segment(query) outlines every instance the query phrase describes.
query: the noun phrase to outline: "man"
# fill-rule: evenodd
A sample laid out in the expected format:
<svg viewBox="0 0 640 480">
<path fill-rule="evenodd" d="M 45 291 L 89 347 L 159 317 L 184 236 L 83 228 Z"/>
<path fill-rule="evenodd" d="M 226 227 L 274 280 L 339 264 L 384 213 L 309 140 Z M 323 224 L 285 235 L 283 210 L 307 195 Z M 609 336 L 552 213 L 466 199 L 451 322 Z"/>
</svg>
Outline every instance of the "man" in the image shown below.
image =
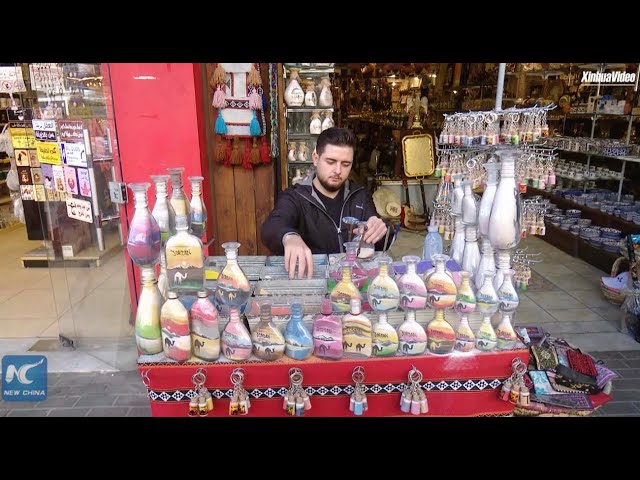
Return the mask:
<svg viewBox="0 0 640 480">
<path fill-rule="evenodd" d="M 285 254 L 285 267 L 291 279 L 298 263 L 298 278 L 303 278 L 305 270 L 309 279 L 313 273 L 312 253 L 335 253 L 343 251 L 343 242 L 347 242 L 348 236 L 342 222 L 343 217 L 350 216 L 368 222 L 363 241 L 374 244 L 380 242 L 376 247 L 382 249 L 381 241 L 385 236 L 388 228 L 386 223 L 376 215 L 376 210 L 371 197 L 364 187 L 351 184 L 348 179 L 353 163 L 356 140 L 355 134 L 347 129 L 334 127 L 325 130 L 319 135 L 312 158 L 316 170 L 315 174 L 283 192 L 279 197 L 275 208 L 263 224 L 261 232 L 262 242 L 275 254 Z M 354 233 L 360 233 L 357 228 Z"/>
</svg>

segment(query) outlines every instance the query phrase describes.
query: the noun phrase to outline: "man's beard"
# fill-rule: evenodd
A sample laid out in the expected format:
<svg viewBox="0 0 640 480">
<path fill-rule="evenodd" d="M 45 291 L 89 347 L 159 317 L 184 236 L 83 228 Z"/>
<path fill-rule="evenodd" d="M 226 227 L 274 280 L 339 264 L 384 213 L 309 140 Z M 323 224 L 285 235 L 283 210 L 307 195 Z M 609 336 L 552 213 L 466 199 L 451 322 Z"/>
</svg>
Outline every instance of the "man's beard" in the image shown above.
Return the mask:
<svg viewBox="0 0 640 480">
<path fill-rule="evenodd" d="M 336 192 L 340 190 L 343 186 L 345 184 L 346 180 L 341 183 L 338 185 L 330 184 L 324 181 L 321 177 L 317 176 L 319 182 L 324 189 L 329 192 Z"/>
</svg>

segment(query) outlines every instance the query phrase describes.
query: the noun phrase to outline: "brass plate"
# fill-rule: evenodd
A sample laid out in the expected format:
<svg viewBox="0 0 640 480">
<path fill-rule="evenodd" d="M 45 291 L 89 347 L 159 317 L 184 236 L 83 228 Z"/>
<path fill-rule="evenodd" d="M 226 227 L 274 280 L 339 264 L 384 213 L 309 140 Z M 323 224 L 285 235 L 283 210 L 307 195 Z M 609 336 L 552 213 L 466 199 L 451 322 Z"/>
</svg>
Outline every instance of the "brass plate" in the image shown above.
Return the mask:
<svg viewBox="0 0 640 480">
<path fill-rule="evenodd" d="M 404 168 L 405 175 L 409 177 L 419 177 L 432 175 L 435 169 L 435 157 L 433 136 L 430 134 L 418 134 L 404 136 L 402 140 L 402 145 Z"/>
</svg>

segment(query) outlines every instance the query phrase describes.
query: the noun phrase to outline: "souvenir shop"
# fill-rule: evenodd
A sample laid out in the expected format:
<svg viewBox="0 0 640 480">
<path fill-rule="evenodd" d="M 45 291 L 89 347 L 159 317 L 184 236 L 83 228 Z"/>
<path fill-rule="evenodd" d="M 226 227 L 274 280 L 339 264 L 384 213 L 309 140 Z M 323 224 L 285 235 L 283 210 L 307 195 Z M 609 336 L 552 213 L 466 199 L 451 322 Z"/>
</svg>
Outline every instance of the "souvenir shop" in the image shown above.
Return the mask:
<svg viewBox="0 0 640 480">
<path fill-rule="evenodd" d="M 578 256 L 588 247 L 611 253 L 610 271 L 623 245 L 630 265 L 635 264 L 635 220 L 640 221 L 629 176 L 634 174 L 637 151 L 633 142 L 636 96 L 608 90 L 598 83 L 585 90 L 577 73 L 592 66 L 569 64 L 220 64 L 110 64 L 111 94 L 118 126 L 116 186 L 125 187 L 129 201 L 120 207 L 138 351 L 138 370 L 148 390 L 153 416 L 413 416 L 589 415 L 612 399 L 612 371 L 591 356 L 532 325 L 518 325 L 519 292 L 526 290 L 533 258 L 517 249 L 523 236 L 536 235 Z M 314 255 L 314 278 L 289 280 L 283 257 L 271 255 L 260 242 L 260 228 L 281 190 L 310 175 L 317 134 L 334 125 L 353 128 L 359 142 L 352 175 L 371 190 L 379 215 L 390 223 L 383 252 L 372 252 L 353 231 L 358 222 L 344 217 L 342 227 L 348 239 L 341 254 Z M 392 258 L 387 251 L 402 230 L 423 231 L 421 255 Z M 598 127 L 599 117 L 623 116 L 629 122 L 625 141 L 614 140 L 620 126 Z M 613 283 L 602 287 L 616 301 L 625 296 Z M 628 328 L 637 317 L 630 303 Z M 588 123 L 589 139 L 579 137 Z M 611 156 L 621 165 L 613 171 Z M 623 220 L 629 229 L 616 228 Z"/>
</svg>

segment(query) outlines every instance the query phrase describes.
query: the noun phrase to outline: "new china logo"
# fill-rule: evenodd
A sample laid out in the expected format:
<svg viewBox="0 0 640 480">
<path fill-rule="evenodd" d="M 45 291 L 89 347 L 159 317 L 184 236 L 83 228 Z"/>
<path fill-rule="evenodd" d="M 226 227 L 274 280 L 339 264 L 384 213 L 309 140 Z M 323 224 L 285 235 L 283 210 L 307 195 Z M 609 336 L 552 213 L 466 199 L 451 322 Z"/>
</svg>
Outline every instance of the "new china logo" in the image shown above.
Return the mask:
<svg viewBox="0 0 640 480">
<path fill-rule="evenodd" d="M 636 81 L 636 73 L 629 73 L 622 71 L 603 72 L 583 71 L 582 76 L 581 83 L 594 84 L 599 84 L 603 86 L 626 86 L 634 84 Z"/>
<path fill-rule="evenodd" d="M 5 401 L 39 401 L 46 400 L 47 396 L 47 358 L 42 355 L 7 355 L 2 358 L 2 399 Z"/>
</svg>

